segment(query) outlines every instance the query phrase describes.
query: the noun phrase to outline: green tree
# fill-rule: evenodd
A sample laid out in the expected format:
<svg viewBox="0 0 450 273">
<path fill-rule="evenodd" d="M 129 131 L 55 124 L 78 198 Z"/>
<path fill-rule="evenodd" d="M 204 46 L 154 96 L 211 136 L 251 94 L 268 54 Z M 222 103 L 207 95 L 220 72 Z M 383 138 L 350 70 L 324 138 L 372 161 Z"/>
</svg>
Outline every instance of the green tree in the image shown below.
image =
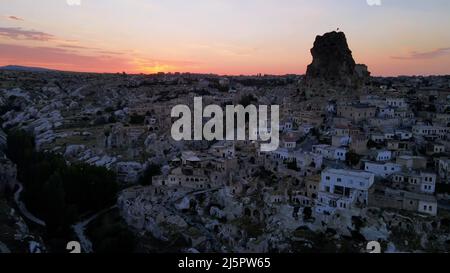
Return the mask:
<svg viewBox="0 0 450 273">
<path fill-rule="evenodd" d="M 130 231 L 128 229 L 126 225 L 120 217 L 114 213 L 109 213 L 95 220 L 93 224 L 89 227 L 87 232 L 93 243 L 94 251 L 98 253 L 132 253 L 137 245 L 137 240 L 134 234 Z"/>
<path fill-rule="evenodd" d="M 152 180 L 154 176 L 162 175 L 161 174 L 161 166 L 159 165 L 154 164 L 150 164 L 145 170 L 143 174 L 139 180 L 139 183 L 142 185 L 151 185 L 153 181 Z"/>
<path fill-rule="evenodd" d="M 361 156 L 352 151 L 351 151 L 347 153 L 346 158 L 346 163 L 350 166 L 355 166 L 360 162 L 361 158 Z"/>
<path fill-rule="evenodd" d="M 299 171 L 299 168 L 297 166 L 297 161 L 296 160 L 292 161 L 287 162 L 287 164 L 286 164 L 288 169 L 296 171 Z"/>
<path fill-rule="evenodd" d="M 115 174 L 103 167 L 92 166 L 87 164 L 76 164 L 68 167 L 63 171 L 62 175 L 67 196 L 67 202 L 76 206 L 81 214 L 91 211 L 97 211 L 113 204 L 114 204 L 116 195 L 118 188 Z"/>
<path fill-rule="evenodd" d="M 144 124 L 145 118 L 145 116 L 141 116 L 136 114 L 134 114 L 130 116 L 130 124 L 139 125 Z"/>
<path fill-rule="evenodd" d="M 7 141 L 7 146 L 6 153 L 9 159 L 10 159 L 14 162 L 20 166 L 27 166 L 31 162 L 35 147 L 35 141 L 33 137 L 23 130 L 14 130 L 8 132 Z"/>
<path fill-rule="evenodd" d="M 39 197 L 41 205 L 40 217 L 46 222 L 47 227 L 47 231 L 51 234 L 58 232 L 64 225 L 65 209 L 66 205 L 65 200 L 65 194 L 62 179 L 60 173 L 56 173 L 50 177 L 50 178 L 45 184 L 41 192 Z"/>
<path fill-rule="evenodd" d="M 56 247 L 61 247 L 60 242 L 65 241 L 70 233 L 70 226 L 79 219 L 80 215 L 91 212 L 95 212 L 108 207 L 115 203 L 118 187 L 115 174 L 103 167 L 92 166 L 87 164 L 75 164 L 68 166 L 63 156 L 50 153 L 35 151 L 34 138 L 24 131 L 12 131 L 8 133 L 7 155 L 18 167 L 18 178 L 24 185 L 24 192 L 22 196 L 29 210 L 37 216 L 45 221 L 47 226 L 47 236 L 49 236 L 49 242 L 55 242 Z"/>
<path fill-rule="evenodd" d="M 257 98 L 256 98 L 251 94 L 247 95 L 245 95 L 240 99 L 239 104 L 245 107 L 246 107 L 251 104 L 257 102 Z"/>
<path fill-rule="evenodd" d="M 371 139 L 369 139 L 367 143 L 367 147 L 368 149 L 377 148 L 378 146 L 378 144 L 374 141 Z"/>
<path fill-rule="evenodd" d="M 303 211 L 303 217 L 304 221 L 310 220 L 312 217 L 312 211 L 311 207 L 305 207 Z"/>
</svg>

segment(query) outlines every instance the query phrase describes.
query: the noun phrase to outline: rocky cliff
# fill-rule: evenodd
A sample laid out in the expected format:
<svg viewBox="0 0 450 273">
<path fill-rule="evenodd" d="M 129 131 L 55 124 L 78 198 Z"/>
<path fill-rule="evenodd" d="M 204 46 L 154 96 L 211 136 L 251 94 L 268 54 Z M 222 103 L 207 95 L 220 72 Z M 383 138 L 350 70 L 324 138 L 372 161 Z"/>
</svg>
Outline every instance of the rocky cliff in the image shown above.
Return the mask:
<svg viewBox="0 0 450 273">
<path fill-rule="evenodd" d="M 336 86 L 341 86 L 354 87 L 359 85 L 365 81 L 370 75 L 365 65 L 358 65 L 353 58 L 352 52 L 349 48 L 345 34 L 342 32 L 337 32 L 333 31 L 325 34 L 322 36 L 317 36 L 312 49 L 311 52 L 313 59 L 312 63 L 307 67 L 306 79 L 308 83 L 321 82 Z"/>
</svg>

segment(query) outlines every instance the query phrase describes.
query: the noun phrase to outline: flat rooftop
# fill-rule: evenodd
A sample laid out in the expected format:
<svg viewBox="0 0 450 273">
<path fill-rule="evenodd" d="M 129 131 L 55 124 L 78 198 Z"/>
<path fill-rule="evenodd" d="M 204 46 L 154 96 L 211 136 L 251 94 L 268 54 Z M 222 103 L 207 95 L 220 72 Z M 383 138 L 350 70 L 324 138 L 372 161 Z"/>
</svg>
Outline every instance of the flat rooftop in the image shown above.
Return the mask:
<svg viewBox="0 0 450 273">
<path fill-rule="evenodd" d="M 362 177 L 368 179 L 374 177 L 374 174 L 359 170 L 355 170 L 337 169 L 327 169 L 322 173 L 328 173 L 345 176 Z"/>
</svg>

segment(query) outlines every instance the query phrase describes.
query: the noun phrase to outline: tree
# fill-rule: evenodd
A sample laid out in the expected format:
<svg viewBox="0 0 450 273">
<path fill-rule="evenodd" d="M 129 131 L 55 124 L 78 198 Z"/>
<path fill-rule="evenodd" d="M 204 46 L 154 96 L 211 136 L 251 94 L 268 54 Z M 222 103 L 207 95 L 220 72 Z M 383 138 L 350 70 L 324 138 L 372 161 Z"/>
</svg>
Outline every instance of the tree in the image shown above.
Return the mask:
<svg viewBox="0 0 450 273">
<path fill-rule="evenodd" d="M 436 106 L 432 104 L 433 105 L 429 105 L 427 108 L 427 111 L 430 112 L 436 113 L 435 112 L 437 111 Z"/>
<path fill-rule="evenodd" d="M 439 184 L 436 184 L 436 191 L 437 193 L 441 193 L 450 194 L 450 184 L 441 183 L 437 183 Z"/>
<path fill-rule="evenodd" d="M 76 164 L 68 167 L 64 170 L 62 175 L 67 196 L 67 202 L 76 206 L 81 214 L 91 211 L 96 211 L 114 204 L 116 195 L 118 188 L 115 174 L 103 167 L 92 166 L 87 164 Z"/>
<path fill-rule="evenodd" d="M 311 207 L 305 207 L 303 210 L 303 217 L 304 221 L 310 220 L 312 217 L 312 211 Z"/>
<path fill-rule="evenodd" d="M 145 116 L 141 116 L 136 114 L 134 114 L 130 116 L 130 124 L 137 125 L 139 125 L 144 124 L 145 118 Z"/>
<path fill-rule="evenodd" d="M 88 230 L 88 234 L 91 239 L 92 240 L 95 252 L 100 253 L 132 253 L 135 249 L 137 242 L 135 235 L 130 231 L 128 230 L 126 225 L 119 220 L 115 219 L 117 217 L 113 217 L 113 220 L 108 214 L 103 217 L 95 221 L 95 222 Z"/>
<path fill-rule="evenodd" d="M 346 163 L 350 166 L 354 166 L 358 164 L 360 162 L 361 156 L 357 154 L 352 151 L 351 151 L 347 153 L 346 158 Z"/>
<path fill-rule="evenodd" d="M 110 115 L 108 119 L 108 123 L 116 123 L 117 121 L 116 117 L 114 116 L 116 115 Z"/>
<path fill-rule="evenodd" d="M 246 107 L 255 102 L 257 102 L 257 99 L 251 94 L 247 95 L 244 95 L 240 100 L 239 104 L 245 107 Z"/>
<path fill-rule="evenodd" d="M 47 226 L 47 230 L 50 234 L 54 234 L 64 227 L 65 217 L 65 209 L 66 205 L 65 198 L 65 194 L 63 185 L 63 181 L 59 173 L 56 173 L 50 177 L 50 178 L 45 184 L 41 191 L 39 197 L 41 205 L 40 212 L 39 216 L 44 220 Z"/>
<path fill-rule="evenodd" d="M 367 147 L 368 149 L 377 148 L 378 146 L 378 144 L 374 141 L 371 139 L 369 139 L 367 143 Z"/>
<path fill-rule="evenodd" d="M 161 174 L 161 166 L 159 165 L 154 164 L 150 164 L 145 170 L 143 174 L 140 178 L 139 183 L 142 185 L 151 185 L 153 181 L 152 180 L 154 176 L 162 175 Z"/>
<path fill-rule="evenodd" d="M 92 166 L 87 164 L 75 164 L 68 166 L 63 156 L 45 152 L 39 152 L 35 150 L 34 138 L 23 131 L 13 131 L 8 134 L 7 156 L 18 166 L 18 178 L 24 185 L 23 199 L 29 210 L 39 218 L 43 219 L 47 226 L 47 234 L 50 242 L 56 242 L 53 246 L 57 248 L 61 247 L 60 241 L 67 241 L 67 237 L 70 233 L 71 225 L 78 220 L 80 215 L 101 210 L 115 204 L 118 187 L 115 174 L 103 167 Z"/>
<path fill-rule="evenodd" d="M 14 162 L 19 165 L 26 166 L 32 159 L 33 154 L 35 147 L 35 142 L 34 137 L 29 134 L 23 130 L 16 130 L 8 132 L 7 143 L 6 156 Z"/>
<path fill-rule="evenodd" d="M 297 162 L 298 161 L 295 160 L 287 162 L 287 168 L 291 170 L 298 171 L 299 171 L 299 168 L 297 166 Z"/>
</svg>

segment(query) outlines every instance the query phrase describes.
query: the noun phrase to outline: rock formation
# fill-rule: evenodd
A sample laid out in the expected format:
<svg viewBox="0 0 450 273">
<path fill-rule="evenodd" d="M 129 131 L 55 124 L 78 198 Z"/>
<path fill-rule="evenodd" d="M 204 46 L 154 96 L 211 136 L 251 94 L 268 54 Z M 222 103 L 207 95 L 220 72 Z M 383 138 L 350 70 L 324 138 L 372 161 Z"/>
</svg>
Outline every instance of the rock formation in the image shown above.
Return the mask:
<svg viewBox="0 0 450 273">
<path fill-rule="evenodd" d="M 349 48 L 345 34 L 342 32 L 337 32 L 333 31 L 325 34 L 322 36 L 317 36 L 312 49 L 311 52 L 313 59 L 312 63 L 307 67 L 306 80 L 308 84 L 313 84 L 316 82 L 323 82 L 335 86 L 356 87 L 362 84 L 370 75 L 365 65 L 360 65 L 356 64 L 352 56 L 352 52 Z"/>
</svg>

